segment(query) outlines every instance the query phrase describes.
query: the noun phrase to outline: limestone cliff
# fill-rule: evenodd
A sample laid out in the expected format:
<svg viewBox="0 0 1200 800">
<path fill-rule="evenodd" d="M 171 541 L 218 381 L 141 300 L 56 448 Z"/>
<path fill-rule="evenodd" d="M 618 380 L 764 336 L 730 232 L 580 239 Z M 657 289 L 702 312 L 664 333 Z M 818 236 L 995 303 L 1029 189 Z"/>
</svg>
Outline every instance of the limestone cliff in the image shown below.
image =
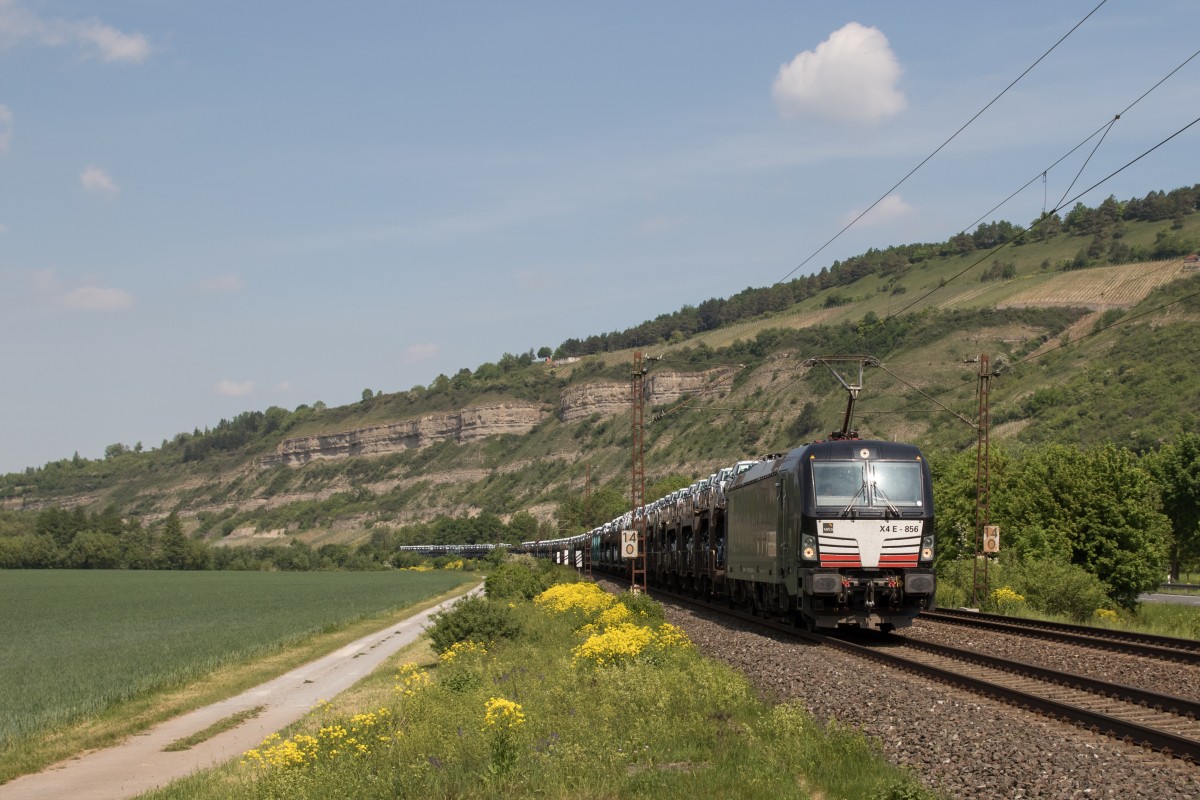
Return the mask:
<svg viewBox="0 0 1200 800">
<path fill-rule="evenodd" d="M 609 416 L 628 412 L 630 405 L 630 386 L 628 382 L 587 384 L 566 388 L 561 395 L 558 417 L 562 422 L 568 424 L 580 421 L 594 414 Z M 655 372 L 646 377 L 644 389 L 647 406 L 660 405 L 677 401 L 687 396 L 722 386 L 721 379 L 730 376 L 737 368 L 722 368 L 693 373 Z"/>
<path fill-rule="evenodd" d="M 259 464 L 263 467 L 282 465 L 297 467 L 314 460 L 378 456 L 400 451 L 425 447 L 444 440 L 465 443 L 500 434 L 526 435 L 552 412 L 540 404 L 513 402 L 467 408 L 462 411 L 428 415 L 415 419 L 331 433 L 285 439 L 274 452 L 261 458 Z M 595 414 L 606 416 L 628 413 L 630 386 L 626 383 L 597 383 L 570 387 L 561 394 L 557 415 L 564 424 L 572 424 Z M 732 373 L 734 369 L 725 368 L 692 373 L 658 372 L 647 376 L 645 386 L 647 406 L 666 404 L 719 385 L 721 378 Z"/>
<path fill-rule="evenodd" d="M 404 450 L 424 447 L 446 440 L 464 443 L 495 435 L 528 433 L 551 413 L 538 404 L 514 402 L 494 405 L 467 408 L 457 412 L 427 415 L 417 419 L 332 433 L 285 439 L 273 453 L 261 458 L 260 465 L 266 467 L 279 465 L 298 466 L 316 459 L 333 459 L 361 456 L 376 456 Z"/>
</svg>

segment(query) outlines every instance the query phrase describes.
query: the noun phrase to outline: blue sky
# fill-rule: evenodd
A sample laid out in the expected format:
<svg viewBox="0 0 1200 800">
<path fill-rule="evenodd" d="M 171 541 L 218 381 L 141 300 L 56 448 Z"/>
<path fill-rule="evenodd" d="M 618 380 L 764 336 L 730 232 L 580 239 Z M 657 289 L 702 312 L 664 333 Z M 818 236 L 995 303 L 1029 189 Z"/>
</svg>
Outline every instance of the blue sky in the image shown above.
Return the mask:
<svg viewBox="0 0 1200 800">
<path fill-rule="evenodd" d="M 95 459 L 113 442 L 147 446 L 246 410 L 355 402 L 364 388 L 396 392 L 513 353 L 629 326 L 674 309 L 781 279 L 934 149 L 1093 8 L 1099 0 L 1044 2 L 469 3 L 0 0 L 0 472 L 79 454 Z M 872 246 L 948 239 L 1101 126 L 1199 48 L 1200 2 L 1109 0 L 1088 22 L 886 202 L 806 267 L 806 273 Z M 1076 184 L 1083 189 L 1200 115 L 1199 57 L 1118 121 Z M 1200 124 L 1086 197 L 1087 204 L 1200 182 Z M 1090 146 L 994 215 L 1025 224 L 1067 191 Z"/>
</svg>

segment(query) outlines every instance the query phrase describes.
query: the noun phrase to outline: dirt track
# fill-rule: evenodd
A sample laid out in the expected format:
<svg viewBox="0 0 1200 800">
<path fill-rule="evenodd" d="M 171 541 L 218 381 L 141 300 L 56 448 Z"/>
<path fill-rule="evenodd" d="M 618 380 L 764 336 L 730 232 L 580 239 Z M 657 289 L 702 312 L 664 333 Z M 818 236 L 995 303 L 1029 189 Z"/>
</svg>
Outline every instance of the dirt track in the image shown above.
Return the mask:
<svg viewBox="0 0 1200 800">
<path fill-rule="evenodd" d="M 328 655 L 227 700 L 191 712 L 153 727 L 117 746 L 93 752 L 56 764 L 37 774 L 23 776 L 0 786 L 0 800 L 43 800 L 47 798 L 71 798 L 75 800 L 115 800 L 135 796 L 192 773 L 227 761 L 258 745 L 265 737 L 302 717 L 322 699 L 330 699 L 373 671 L 388 658 L 419 636 L 431 614 L 454 602 L 455 598 L 360 639 Z M 267 707 L 259 715 L 186 751 L 164 752 L 162 748 L 232 715 L 259 706 Z"/>
</svg>

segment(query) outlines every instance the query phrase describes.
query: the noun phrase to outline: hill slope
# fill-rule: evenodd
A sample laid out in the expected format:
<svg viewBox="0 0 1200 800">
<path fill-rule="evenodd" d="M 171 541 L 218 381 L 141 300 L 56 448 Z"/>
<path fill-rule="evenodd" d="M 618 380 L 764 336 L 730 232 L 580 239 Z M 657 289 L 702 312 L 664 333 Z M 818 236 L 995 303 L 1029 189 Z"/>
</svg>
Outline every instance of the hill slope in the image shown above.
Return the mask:
<svg viewBox="0 0 1200 800">
<path fill-rule="evenodd" d="M 973 445 L 977 356 L 986 352 L 1002 369 L 991 391 L 994 438 L 1021 444 L 1108 441 L 1145 449 L 1194 427 L 1200 416 L 1200 394 L 1192 367 L 1200 353 L 1200 273 L 1181 256 L 1071 269 L 1098 235 L 1085 232 L 992 251 L 988 248 L 888 261 L 904 248 L 873 255 L 869 270 L 850 262 L 785 286 L 739 294 L 744 307 L 769 306 L 755 315 L 728 312 L 736 297 L 659 317 L 648 353 L 646 463 L 648 482 L 674 474 L 697 478 L 739 458 L 785 449 L 838 426 L 845 394 L 829 372 L 800 366 L 811 355 L 869 352 L 884 362 L 885 370 L 869 370 L 856 424 L 862 435 L 913 441 L 935 454 Z M 183 434 L 146 453 L 115 446 L 104 461 L 66 460 L 0 478 L 0 501 L 8 509 L 115 505 L 119 512 L 152 521 L 177 510 L 194 532 L 231 542 L 297 534 L 311 543 L 362 541 L 374 526 L 407 524 L 446 515 L 527 513 L 549 525 L 559 504 L 590 486 L 627 494 L 629 454 L 628 387 L 632 348 L 620 349 L 627 332 L 564 342 L 554 363 L 513 355 L 405 392 L 376 396 L 346 407 L 248 412 L 211 430 Z M 1171 230 L 1155 220 L 1124 223 L 1118 243 L 1143 257 L 1168 240 L 1175 249 L 1200 238 L 1200 215 L 1189 211 Z M 737 317 L 715 327 L 706 312 Z"/>
</svg>

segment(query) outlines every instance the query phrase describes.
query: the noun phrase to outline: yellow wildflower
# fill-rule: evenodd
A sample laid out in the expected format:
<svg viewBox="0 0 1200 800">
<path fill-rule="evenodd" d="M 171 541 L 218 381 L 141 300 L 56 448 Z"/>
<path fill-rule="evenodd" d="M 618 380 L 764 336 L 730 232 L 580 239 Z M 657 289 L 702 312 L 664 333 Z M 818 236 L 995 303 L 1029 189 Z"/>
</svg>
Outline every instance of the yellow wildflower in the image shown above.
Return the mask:
<svg viewBox="0 0 1200 800">
<path fill-rule="evenodd" d="M 574 610 L 579 610 L 590 616 L 597 614 L 607 609 L 617 602 L 615 598 L 593 583 L 558 584 L 549 588 L 533 599 L 535 604 L 555 613 L 562 613 Z"/>
<path fill-rule="evenodd" d="M 525 723 L 525 717 L 522 706 L 516 702 L 499 697 L 492 697 L 485 704 L 484 730 L 497 727 L 507 729 L 515 728 Z"/>
</svg>

